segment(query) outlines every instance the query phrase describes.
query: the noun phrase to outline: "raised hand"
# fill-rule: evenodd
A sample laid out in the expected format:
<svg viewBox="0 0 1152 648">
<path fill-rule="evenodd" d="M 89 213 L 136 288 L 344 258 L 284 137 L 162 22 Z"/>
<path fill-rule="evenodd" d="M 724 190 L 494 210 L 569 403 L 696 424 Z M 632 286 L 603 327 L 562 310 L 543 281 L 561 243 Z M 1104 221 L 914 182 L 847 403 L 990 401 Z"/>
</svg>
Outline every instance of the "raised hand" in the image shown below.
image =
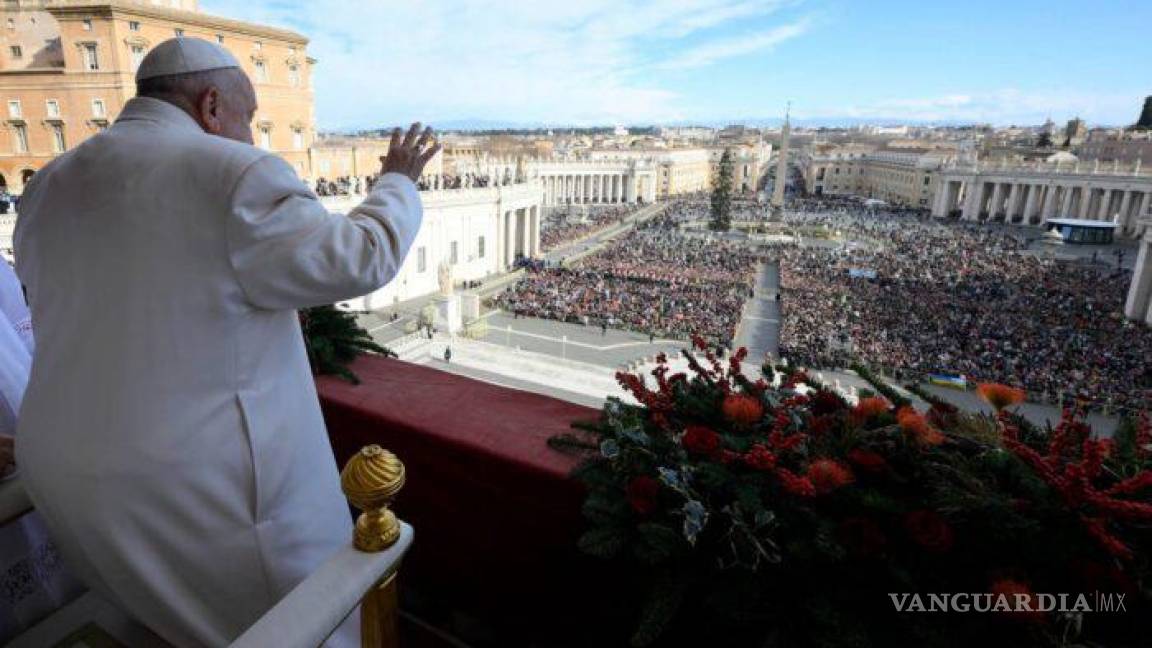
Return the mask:
<svg viewBox="0 0 1152 648">
<path fill-rule="evenodd" d="M 429 146 L 433 141 L 433 130 L 429 127 L 420 132 L 421 123 L 413 123 L 405 136 L 401 140 L 401 129 L 395 128 L 392 134 L 388 155 L 381 158 L 382 165 L 382 174 L 391 172 L 403 174 L 415 181 L 419 178 L 426 163 L 442 149 L 439 143 Z"/>
</svg>

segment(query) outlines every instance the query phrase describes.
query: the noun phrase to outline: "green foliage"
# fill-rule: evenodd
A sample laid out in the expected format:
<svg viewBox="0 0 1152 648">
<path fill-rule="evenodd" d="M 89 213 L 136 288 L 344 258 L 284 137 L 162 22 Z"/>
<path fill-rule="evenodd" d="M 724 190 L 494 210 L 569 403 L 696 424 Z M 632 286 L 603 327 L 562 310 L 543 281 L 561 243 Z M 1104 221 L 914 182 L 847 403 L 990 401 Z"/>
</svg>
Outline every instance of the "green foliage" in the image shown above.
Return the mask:
<svg viewBox="0 0 1152 648">
<path fill-rule="evenodd" d="M 716 175 L 713 179 L 711 198 L 711 219 L 708 227 L 715 231 L 728 231 L 731 226 L 731 211 L 733 175 L 733 161 L 730 149 L 725 149 L 721 157 Z"/>
<path fill-rule="evenodd" d="M 1135 126 L 1140 129 L 1152 129 L 1152 96 L 1146 97 L 1142 112 Z"/>
<path fill-rule="evenodd" d="M 359 384 L 359 378 L 347 367 L 355 358 L 367 351 L 394 357 L 394 353 L 374 342 L 368 332 L 357 324 L 355 315 L 342 311 L 331 305 L 326 305 L 300 310 L 299 318 L 309 361 L 314 375 L 335 374 L 354 384 Z"/>
</svg>

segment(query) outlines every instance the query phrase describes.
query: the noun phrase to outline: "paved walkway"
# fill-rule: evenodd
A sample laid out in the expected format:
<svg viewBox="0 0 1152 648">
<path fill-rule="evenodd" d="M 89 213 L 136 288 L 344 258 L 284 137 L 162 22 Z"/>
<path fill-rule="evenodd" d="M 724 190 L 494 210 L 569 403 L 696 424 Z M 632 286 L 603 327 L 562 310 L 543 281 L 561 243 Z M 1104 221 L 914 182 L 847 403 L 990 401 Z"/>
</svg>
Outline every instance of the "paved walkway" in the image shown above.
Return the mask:
<svg viewBox="0 0 1152 648">
<path fill-rule="evenodd" d="M 760 267 L 753 297 L 746 305 L 737 336 L 734 342 L 734 348 L 746 347 L 749 361 L 758 365 L 762 363 L 768 353 L 775 357 L 778 353 L 780 322 L 780 303 L 777 299 L 779 292 L 779 268 L 777 264 L 771 263 Z"/>
<path fill-rule="evenodd" d="M 646 357 L 650 358 L 661 352 L 675 354 L 689 343 L 682 340 L 656 338 L 651 341 L 648 335 L 609 328 L 606 332 L 599 328 L 544 319 L 523 317 L 517 318 L 508 313 L 498 312 L 488 315 L 488 331 L 481 341 L 602 366 L 614 370 L 622 365 Z"/>
</svg>

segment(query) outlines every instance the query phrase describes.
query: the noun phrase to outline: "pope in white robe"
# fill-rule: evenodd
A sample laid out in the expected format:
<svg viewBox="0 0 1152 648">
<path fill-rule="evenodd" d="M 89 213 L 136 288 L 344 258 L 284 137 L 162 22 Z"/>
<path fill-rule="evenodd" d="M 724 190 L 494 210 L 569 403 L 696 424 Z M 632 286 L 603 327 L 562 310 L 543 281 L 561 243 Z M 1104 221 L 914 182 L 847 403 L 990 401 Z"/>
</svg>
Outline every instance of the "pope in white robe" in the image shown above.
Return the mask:
<svg viewBox="0 0 1152 648">
<path fill-rule="evenodd" d="M 362 204 L 346 216 L 330 215 L 284 160 L 250 144 L 255 97 L 235 58 L 214 44 L 188 38 L 162 42 L 141 64 L 137 79 L 154 94 L 131 99 L 112 126 L 39 170 L 23 196 L 15 237 L 16 267 L 27 289 L 38 344 L 20 417 L 15 456 L 25 485 L 72 569 L 91 587 L 176 646 L 223 646 L 235 638 L 351 537 L 352 523 L 318 404 L 295 309 L 371 294 L 395 276 L 421 224 L 422 206 L 413 179 L 436 149 L 415 124 L 402 143 L 397 135 L 380 179 Z M 331 642 L 356 641 L 355 628 L 344 628 Z"/>
</svg>

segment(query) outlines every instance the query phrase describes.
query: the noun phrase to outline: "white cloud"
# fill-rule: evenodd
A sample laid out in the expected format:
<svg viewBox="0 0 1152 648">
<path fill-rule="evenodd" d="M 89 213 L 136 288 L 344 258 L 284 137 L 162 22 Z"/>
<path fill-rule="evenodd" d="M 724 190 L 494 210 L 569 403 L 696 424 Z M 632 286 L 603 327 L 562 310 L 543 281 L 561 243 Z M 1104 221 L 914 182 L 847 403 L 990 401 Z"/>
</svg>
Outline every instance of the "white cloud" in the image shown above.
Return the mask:
<svg viewBox="0 0 1152 648">
<path fill-rule="evenodd" d="M 1134 122 L 1137 111 L 1139 93 L 1089 93 L 1060 90 L 1022 90 L 1015 87 L 984 92 L 960 93 L 933 97 L 913 98 L 895 98 L 844 107 L 810 110 L 805 117 L 816 118 L 904 119 L 921 121 L 986 122 L 998 125 L 1017 124 L 1040 124 L 1050 116 L 1057 121 L 1079 116 L 1095 123 L 1124 123 L 1123 118 L 1116 122 L 1117 116 L 1131 114 Z"/>
<path fill-rule="evenodd" d="M 772 49 L 781 43 L 804 34 L 808 28 L 807 20 L 776 27 L 765 32 L 708 42 L 689 49 L 655 66 L 659 69 L 684 69 L 701 67 L 713 64 L 721 60 Z"/>
<path fill-rule="evenodd" d="M 414 119 L 487 119 L 556 123 L 666 122 L 683 118 L 677 93 L 659 84 L 650 71 L 705 66 L 733 56 L 765 50 L 795 35 L 796 25 L 788 25 L 732 40 L 711 41 L 678 54 L 670 61 L 649 61 L 652 50 L 666 50 L 685 37 L 708 39 L 709 30 L 736 27 L 749 20 L 760 20 L 795 2 L 783 0 L 522 0 L 510 1 L 488 0 L 366 0 L 353 5 L 345 0 L 289 0 L 266 4 L 242 0 L 203 0 L 205 12 L 293 28 L 312 38 L 308 53 L 318 59 L 315 75 L 318 123 L 322 127 L 383 126 Z"/>
</svg>

